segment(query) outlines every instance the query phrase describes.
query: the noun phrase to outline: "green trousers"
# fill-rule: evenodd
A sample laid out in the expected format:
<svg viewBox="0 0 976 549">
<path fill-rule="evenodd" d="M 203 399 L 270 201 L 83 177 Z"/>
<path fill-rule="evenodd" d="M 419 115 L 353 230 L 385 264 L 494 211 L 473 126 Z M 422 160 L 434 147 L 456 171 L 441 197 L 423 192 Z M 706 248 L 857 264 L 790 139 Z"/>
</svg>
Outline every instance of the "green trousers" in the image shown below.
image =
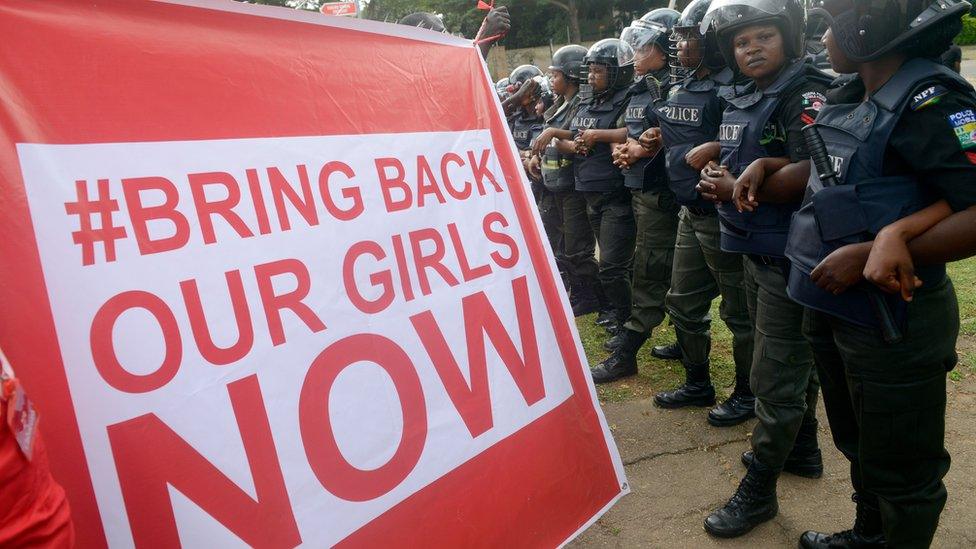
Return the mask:
<svg viewBox="0 0 976 549">
<path fill-rule="evenodd" d="M 802 334 L 804 308 L 789 298 L 786 292 L 785 262 L 777 265 L 764 265 L 746 257 L 744 261 L 745 285 L 748 308 L 755 327 L 753 359 L 750 380 L 750 386 L 756 398 L 756 415 L 759 421 L 753 430 L 752 445 L 755 456 L 766 466 L 778 470 L 782 468 L 793 446 L 798 431 L 805 416 L 815 418 L 819 387 L 810 345 Z"/>
<path fill-rule="evenodd" d="M 665 317 L 665 297 L 670 287 L 679 210 L 672 192 L 667 189 L 646 191 L 632 190 L 632 205 L 637 229 L 632 274 L 632 301 L 630 317 L 625 324 L 625 328 L 649 336 L 654 328 L 660 325 Z"/>
<path fill-rule="evenodd" d="M 718 313 L 733 334 L 733 354 L 737 377 L 749 378 L 753 353 L 753 327 L 749 318 L 743 280 L 743 265 L 741 255 L 724 252 L 720 249 L 720 232 L 718 214 L 699 215 L 682 207 L 675 247 L 670 289 L 666 297 L 666 308 L 677 333 L 677 340 L 683 352 L 683 361 L 688 364 L 705 364 L 708 360 L 711 344 L 710 328 L 711 318 L 709 313 L 712 301 L 719 296 L 723 297 Z"/>
<path fill-rule="evenodd" d="M 944 446 L 946 393 L 946 373 L 956 365 L 955 343 L 959 332 L 958 305 L 951 281 L 946 277 L 942 282 L 922 287 L 909 305 L 904 339 L 896 345 L 886 345 L 877 330 L 859 326 L 810 309 L 805 312 L 803 330 L 812 347 L 822 389 L 825 408 L 835 444 L 850 462 L 853 488 L 862 496 L 878 503 L 884 531 L 889 547 L 924 548 L 931 544 L 947 495 L 942 479 L 949 470 L 950 458 Z"/>
</svg>

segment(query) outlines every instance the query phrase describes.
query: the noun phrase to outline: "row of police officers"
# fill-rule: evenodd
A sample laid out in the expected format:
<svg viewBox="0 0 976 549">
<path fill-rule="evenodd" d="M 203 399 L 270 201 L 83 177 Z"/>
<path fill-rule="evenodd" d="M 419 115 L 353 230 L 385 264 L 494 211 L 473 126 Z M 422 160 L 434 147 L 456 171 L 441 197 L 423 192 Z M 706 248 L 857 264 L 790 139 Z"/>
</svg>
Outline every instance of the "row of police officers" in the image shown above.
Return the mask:
<svg viewBox="0 0 976 549">
<path fill-rule="evenodd" d="M 834 441 L 849 462 L 857 515 L 852 529 L 833 534 L 805 532 L 800 547 L 926 547 L 931 543 L 947 494 L 942 480 L 950 464 L 944 445 L 946 375 L 955 365 L 959 321 L 955 294 L 944 263 L 976 254 L 976 100 L 972 85 L 934 60 L 948 48 L 970 6 L 961 0 L 829 0 L 807 7 L 799 0 L 693 0 L 681 13 L 664 8 L 651 11 L 614 39 L 601 40 L 588 49 L 571 44 L 555 52 L 547 80 L 536 67 L 520 66 L 498 89 L 512 113 L 509 120 L 576 315 L 598 312 L 597 322 L 608 328 L 610 357 L 591 369 L 596 384 L 637 374 L 637 351 L 667 316 L 674 325 L 677 343 L 653 349 L 656 356 L 681 359 L 687 377 L 681 386 L 653 397 L 660 408 L 712 407 L 707 421 L 720 428 L 759 418 L 742 461 L 748 470 L 729 502 L 706 517 L 704 527 L 713 536 L 737 537 L 777 515 L 776 481 L 782 472 L 819 479 L 823 469 L 815 409 L 821 391 Z M 711 303 L 720 296 L 719 314 L 732 333 L 736 380 L 732 396 L 718 405 L 709 372 Z M 836 80 L 815 66 L 808 54 L 808 21 L 817 19 L 829 27 L 822 37 Z"/>
</svg>

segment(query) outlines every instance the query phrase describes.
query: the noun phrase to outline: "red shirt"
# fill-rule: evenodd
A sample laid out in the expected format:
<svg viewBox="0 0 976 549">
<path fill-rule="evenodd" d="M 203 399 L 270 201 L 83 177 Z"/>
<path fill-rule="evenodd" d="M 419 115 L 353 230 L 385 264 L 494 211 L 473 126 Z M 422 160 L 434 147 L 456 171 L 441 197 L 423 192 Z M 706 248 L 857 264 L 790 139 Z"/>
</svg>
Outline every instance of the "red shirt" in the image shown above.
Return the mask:
<svg viewBox="0 0 976 549">
<path fill-rule="evenodd" d="M 34 442 L 32 460 L 28 461 L 22 453 L 6 422 L 7 402 L 0 400 L 0 547 L 37 548 L 66 548 L 74 546 L 74 535 L 69 506 L 63 490 L 50 475 L 45 447 L 39 431 Z"/>
</svg>

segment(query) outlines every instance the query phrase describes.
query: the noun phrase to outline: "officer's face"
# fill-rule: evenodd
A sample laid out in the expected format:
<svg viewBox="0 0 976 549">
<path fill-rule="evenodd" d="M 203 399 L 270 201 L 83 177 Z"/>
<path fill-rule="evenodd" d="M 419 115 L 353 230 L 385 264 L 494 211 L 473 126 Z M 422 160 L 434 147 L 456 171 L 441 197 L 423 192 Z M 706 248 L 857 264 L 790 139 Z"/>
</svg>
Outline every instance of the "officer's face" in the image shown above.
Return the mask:
<svg viewBox="0 0 976 549">
<path fill-rule="evenodd" d="M 652 43 L 638 49 L 635 53 L 635 72 L 639 77 L 662 69 L 666 66 L 666 55 L 656 45 Z"/>
<path fill-rule="evenodd" d="M 565 94 L 568 89 L 568 82 L 565 76 L 561 71 L 553 70 L 549 74 L 550 83 L 554 93 L 561 96 Z"/>
<path fill-rule="evenodd" d="M 701 44 L 700 40 L 693 38 L 683 37 L 677 44 L 677 57 L 679 62 L 683 67 L 692 68 L 698 67 L 702 59 Z"/>
<path fill-rule="evenodd" d="M 768 80 L 778 74 L 786 62 L 783 38 L 776 25 L 751 25 L 737 32 L 733 38 L 733 47 L 735 60 L 741 73 L 748 78 L 761 82 Z"/>
<path fill-rule="evenodd" d="M 608 89 L 609 85 L 608 76 L 609 72 L 607 66 L 598 64 L 589 64 L 588 82 L 595 92 L 599 93 Z"/>
<path fill-rule="evenodd" d="M 828 28 L 823 36 L 822 41 L 826 48 L 829 61 L 833 70 L 839 73 L 846 74 L 857 72 L 857 66 L 848 59 L 841 48 L 837 44 L 832 31 Z"/>
</svg>

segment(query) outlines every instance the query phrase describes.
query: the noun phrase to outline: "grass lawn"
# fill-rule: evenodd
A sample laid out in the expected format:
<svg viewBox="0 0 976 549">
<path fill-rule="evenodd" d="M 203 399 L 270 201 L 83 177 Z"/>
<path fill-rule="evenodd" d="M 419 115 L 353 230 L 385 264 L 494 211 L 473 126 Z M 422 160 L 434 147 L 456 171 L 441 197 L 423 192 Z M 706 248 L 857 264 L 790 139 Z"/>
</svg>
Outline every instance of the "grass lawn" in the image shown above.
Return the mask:
<svg viewBox="0 0 976 549">
<path fill-rule="evenodd" d="M 674 342 L 674 329 L 666 325 L 655 330 L 652 339 L 645 344 L 638 355 L 639 372 L 637 376 L 609 384 L 596 386 L 600 400 L 607 402 L 649 397 L 658 391 L 675 387 L 683 381 L 684 373 L 680 363 L 675 361 L 661 361 L 650 356 L 651 346 Z M 976 257 L 949 265 L 949 272 L 954 282 L 959 301 L 961 324 L 961 333 L 957 347 L 960 352 L 960 364 L 949 376 L 950 381 L 957 382 L 968 376 L 976 375 Z M 731 334 L 718 316 L 718 299 L 712 306 L 712 376 L 720 399 L 725 398 L 732 389 L 734 378 L 734 367 L 731 356 Z M 577 325 L 584 348 L 592 366 L 610 355 L 601 347 L 607 338 L 605 330 L 594 324 L 595 314 L 577 318 Z"/>
</svg>

